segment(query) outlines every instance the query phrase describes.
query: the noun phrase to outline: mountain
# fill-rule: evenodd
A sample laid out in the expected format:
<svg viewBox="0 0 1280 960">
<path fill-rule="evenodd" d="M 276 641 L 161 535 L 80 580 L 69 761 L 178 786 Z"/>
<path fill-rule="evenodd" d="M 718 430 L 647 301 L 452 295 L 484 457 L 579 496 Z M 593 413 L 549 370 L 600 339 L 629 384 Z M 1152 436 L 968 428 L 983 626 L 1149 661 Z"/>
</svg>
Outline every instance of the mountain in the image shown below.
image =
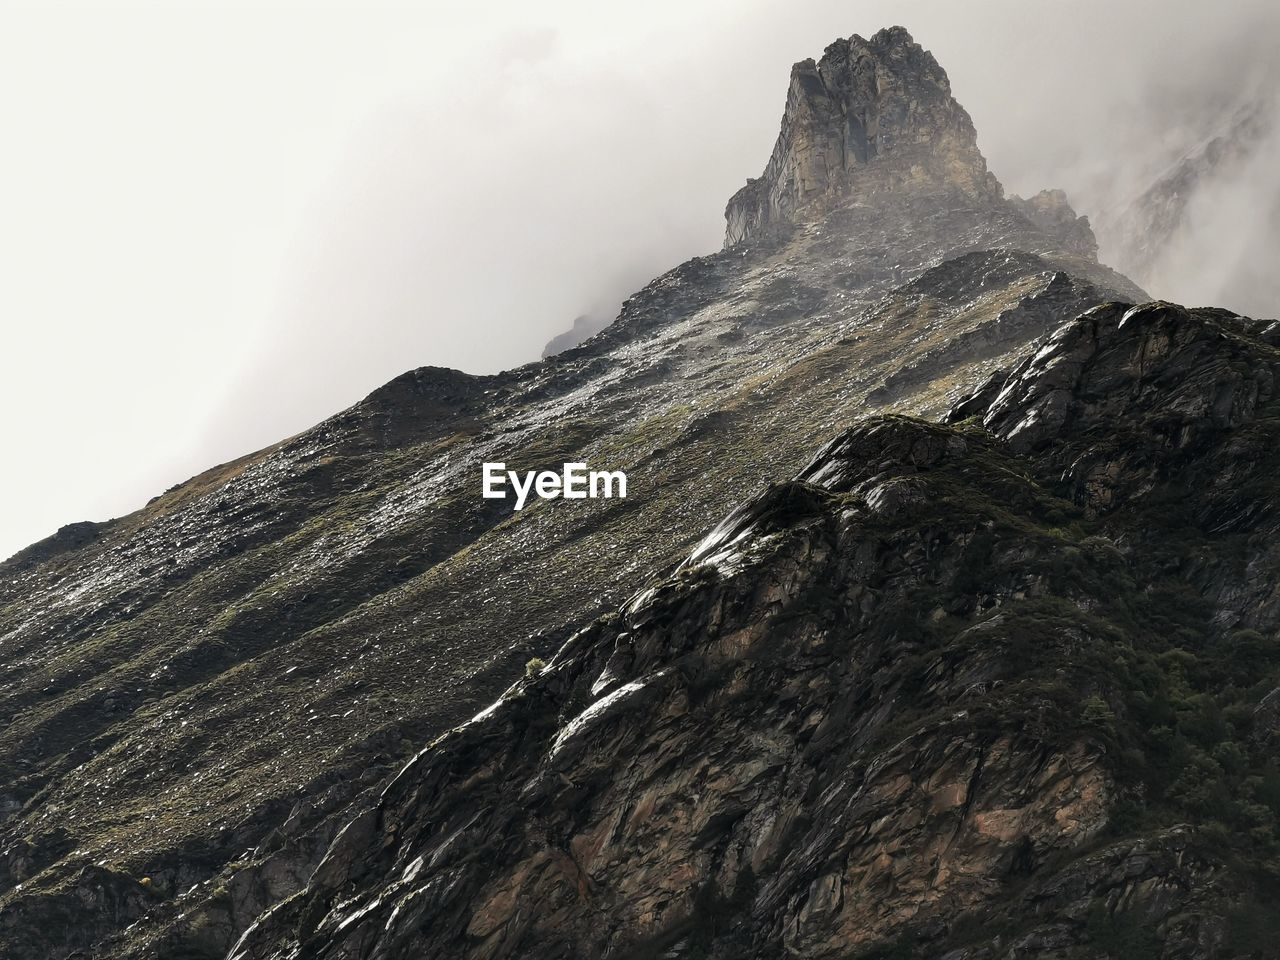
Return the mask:
<svg viewBox="0 0 1280 960">
<path fill-rule="evenodd" d="M 186 481 L 126 518 L 73 525 L 0 565 L 0 953 L 7 958 L 632 957 L 917 956 L 1246 956 L 1268 946 L 1280 777 L 1272 761 L 1280 704 L 1274 645 L 1275 328 L 1228 313 L 1158 304 L 1098 259 L 1091 229 L 1059 192 L 1005 199 L 937 62 L 898 27 L 838 42 L 793 68 L 779 138 L 764 171 L 729 200 L 724 249 L 673 268 L 627 300 L 611 326 L 551 358 L 491 377 L 420 367 L 307 432 Z M 512 502 L 481 497 L 481 463 L 554 470 L 569 461 L 627 473 L 627 498 Z"/>
</svg>

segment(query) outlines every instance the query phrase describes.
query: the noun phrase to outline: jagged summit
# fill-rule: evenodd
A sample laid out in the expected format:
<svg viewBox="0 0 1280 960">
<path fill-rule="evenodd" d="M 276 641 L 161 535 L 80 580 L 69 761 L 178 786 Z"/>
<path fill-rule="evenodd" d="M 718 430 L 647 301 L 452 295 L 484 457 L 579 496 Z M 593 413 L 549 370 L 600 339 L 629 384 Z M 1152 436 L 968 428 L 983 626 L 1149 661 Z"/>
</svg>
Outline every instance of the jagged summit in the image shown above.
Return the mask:
<svg viewBox="0 0 1280 960">
<path fill-rule="evenodd" d="M 827 209 L 844 196 L 910 187 L 920 189 L 943 186 L 983 199 L 1000 200 L 1003 191 L 978 149 L 976 130 L 967 112 L 952 96 L 948 76 L 932 55 L 915 42 L 903 26 L 881 29 L 869 41 L 857 35 L 829 44 L 820 61 L 805 60 L 793 65 L 781 129 L 766 169 L 731 198 L 726 209 L 726 247 L 731 246 Z"/>
<path fill-rule="evenodd" d="M 762 257 L 771 258 L 770 277 L 795 292 L 838 287 L 875 297 L 929 266 L 968 252 L 999 249 L 1044 255 L 1049 263 L 1137 301 L 1147 294 L 1097 261 L 1097 242 L 1087 218 L 1077 215 L 1062 190 L 1044 190 L 1027 200 L 1005 195 L 999 181 L 987 168 L 971 118 L 953 96 L 945 70 L 903 27 L 888 27 L 867 40 L 857 35 L 829 44 L 820 61 L 805 60 L 793 65 L 780 132 L 763 175 L 750 181 L 729 200 L 724 249 L 714 256 L 697 258 L 656 279 L 641 295 L 627 300 L 613 323 L 580 320 L 546 346 L 543 358 L 604 353 L 666 325 L 673 301 L 685 292 L 724 280 Z M 756 322 L 775 325 L 774 296 L 765 295 Z M 812 316 L 812 304 L 782 314 Z"/>
</svg>

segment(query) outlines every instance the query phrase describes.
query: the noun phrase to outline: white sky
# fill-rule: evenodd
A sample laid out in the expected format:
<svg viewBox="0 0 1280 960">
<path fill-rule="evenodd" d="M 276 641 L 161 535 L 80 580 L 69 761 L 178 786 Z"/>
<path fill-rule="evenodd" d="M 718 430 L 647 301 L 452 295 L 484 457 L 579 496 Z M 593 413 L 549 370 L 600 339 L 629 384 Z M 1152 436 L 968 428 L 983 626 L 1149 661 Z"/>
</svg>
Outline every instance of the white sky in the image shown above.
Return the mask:
<svg viewBox="0 0 1280 960">
<path fill-rule="evenodd" d="M 789 65 L 839 37 L 900 22 L 937 55 L 976 122 L 991 166 L 1012 191 L 1057 186 L 1100 197 L 1112 186 L 1117 152 L 1131 152 L 1125 170 L 1152 163 L 1183 133 L 1174 121 L 1140 130 L 1132 118 L 1154 89 L 1211 109 L 1253 58 L 1269 56 L 1275 36 L 1252 27 L 1268 5 L 1042 0 L 872 2 L 729 0 L 441 3 L 67 3 L 0 3 L 0 558 L 72 521 L 122 515 L 185 477 L 309 426 L 408 368 L 431 363 L 485 373 L 535 359 L 544 343 L 587 309 L 609 309 L 665 267 L 719 247 L 725 199 L 763 166 L 778 128 Z M 1242 47 L 1224 81 L 1216 49 Z"/>
</svg>

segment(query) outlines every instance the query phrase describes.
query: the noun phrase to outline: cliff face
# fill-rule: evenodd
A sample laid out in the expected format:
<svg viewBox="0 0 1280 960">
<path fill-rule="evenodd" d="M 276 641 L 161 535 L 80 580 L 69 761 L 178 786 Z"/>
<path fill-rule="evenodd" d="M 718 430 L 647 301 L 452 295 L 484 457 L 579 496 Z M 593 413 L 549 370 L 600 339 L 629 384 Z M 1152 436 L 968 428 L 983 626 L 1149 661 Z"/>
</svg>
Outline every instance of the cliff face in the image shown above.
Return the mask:
<svg viewBox="0 0 1280 960">
<path fill-rule="evenodd" d="M 999 200 L 1002 191 L 977 148 L 976 132 L 967 113 L 951 95 L 948 78 L 935 59 L 898 26 L 877 32 L 869 41 L 857 36 L 831 44 L 817 63 L 808 59 L 793 66 L 781 131 L 762 177 L 751 181 L 728 201 L 726 246 L 732 246 L 797 222 L 846 199 L 884 191 L 958 190 L 981 200 Z"/>
<path fill-rule="evenodd" d="M 404 957 L 887 956 L 1022 957 L 1257 955 L 1280 790 L 1275 768 L 1274 538 L 1275 331 L 1223 312 L 1097 305 L 1147 299 L 1136 285 L 1097 262 L 1088 229 L 1057 196 L 1002 200 L 938 65 L 899 28 L 837 44 L 792 87 L 769 194 L 740 243 L 672 269 L 626 301 L 612 326 L 553 358 L 487 378 L 428 367 L 409 372 L 312 430 L 191 479 L 127 518 L 75 526 L 0 565 L 0 956 L 34 958 Z M 627 500 L 537 502 L 519 513 L 479 495 L 481 462 L 529 471 L 579 461 L 628 472 Z"/>
</svg>

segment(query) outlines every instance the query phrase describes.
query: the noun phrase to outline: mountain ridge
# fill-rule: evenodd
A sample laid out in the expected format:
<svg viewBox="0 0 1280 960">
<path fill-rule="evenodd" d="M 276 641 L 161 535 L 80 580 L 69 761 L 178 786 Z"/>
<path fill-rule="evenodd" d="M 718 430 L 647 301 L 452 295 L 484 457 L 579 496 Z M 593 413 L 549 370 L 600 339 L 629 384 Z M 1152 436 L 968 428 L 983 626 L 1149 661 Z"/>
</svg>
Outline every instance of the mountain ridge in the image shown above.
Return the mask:
<svg viewBox="0 0 1280 960">
<path fill-rule="evenodd" d="M 1208 956 L 1204 944 L 1250 945 L 1231 919 L 1249 898 L 1250 877 L 1176 821 L 1131 837 L 1111 825 L 1117 804 L 1143 790 L 1121 767 L 1127 739 L 1148 736 L 1117 678 L 1158 639 L 1128 619 L 1142 595 L 1112 590 L 1149 561 L 1125 541 L 1163 509 L 1158 488 L 1114 496 L 1146 456 L 1213 467 L 1232 431 L 1259 419 L 1273 435 L 1278 332 L 1227 313 L 1156 304 L 1105 304 L 1063 324 L 999 384 L 964 399 L 947 417 L 956 427 L 892 417 L 868 418 L 832 441 L 796 476 L 746 503 L 707 536 L 676 571 L 576 635 L 544 666 L 408 763 L 374 803 L 341 830 L 303 893 L 265 914 L 230 953 L 233 960 L 361 955 L 576 956 L 869 956 L 878 945 L 910 942 L 909 955 L 1076 957 L 1155 949 L 1139 925 L 1160 925 L 1168 956 Z M 1230 482 L 1202 486 L 1200 530 L 1224 516 L 1241 523 Z M 1092 428 L 1098 421 L 1150 436 L 1142 454 Z M 1251 615 L 1247 606 L 1220 627 L 1274 626 L 1278 608 Z M 1237 448 L 1227 470 L 1269 471 Z M 924 687 L 904 699 L 905 673 Z M 1273 820 L 1264 852 L 1280 851 Z M 1235 376 L 1204 376 L 1203 360 Z M 1021 632 L 1034 634 L 1036 668 Z"/>
</svg>

